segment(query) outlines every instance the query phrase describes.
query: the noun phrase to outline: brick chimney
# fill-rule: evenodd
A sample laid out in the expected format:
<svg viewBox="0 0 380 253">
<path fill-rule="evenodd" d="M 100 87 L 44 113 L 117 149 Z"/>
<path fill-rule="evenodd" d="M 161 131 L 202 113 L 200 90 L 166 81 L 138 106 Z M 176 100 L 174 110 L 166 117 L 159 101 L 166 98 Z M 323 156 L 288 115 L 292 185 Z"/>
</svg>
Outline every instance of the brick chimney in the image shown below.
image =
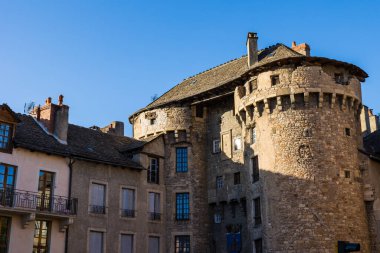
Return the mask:
<svg viewBox="0 0 380 253">
<path fill-rule="evenodd" d="M 304 43 L 297 45 L 295 41 L 293 41 L 292 44 L 292 50 L 296 51 L 297 52 L 306 56 L 310 56 L 310 46 L 308 44 Z"/>
<path fill-rule="evenodd" d="M 67 143 L 68 122 L 69 110 L 69 106 L 63 104 L 63 95 L 60 95 L 58 101 L 58 105 L 52 103 L 51 97 L 47 98 L 44 105 L 36 107 L 30 114 L 39 122 L 44 126 L 48 133 L 52 134 L 59 140 L 63 143 Z"/>
<path fill-rule="evenodd" d="M 100 128 L 100 132 L 101 130 L 102 132 L 118 136 L 124 136 L 124 123 L 119 121 L 114 121 L 110 124 L 102 128 Z"/>
<path fill-rule="evenodd" d="M 249 32 L 247 36 L 247 40 L 246 44 L 247 48 L 247 52 L 248 66 L 250 67 L 254 65 L 254 64 L 258 62 L 258 46 L 257 42 L 258 40 L 257 33 Z"/>
</svg>

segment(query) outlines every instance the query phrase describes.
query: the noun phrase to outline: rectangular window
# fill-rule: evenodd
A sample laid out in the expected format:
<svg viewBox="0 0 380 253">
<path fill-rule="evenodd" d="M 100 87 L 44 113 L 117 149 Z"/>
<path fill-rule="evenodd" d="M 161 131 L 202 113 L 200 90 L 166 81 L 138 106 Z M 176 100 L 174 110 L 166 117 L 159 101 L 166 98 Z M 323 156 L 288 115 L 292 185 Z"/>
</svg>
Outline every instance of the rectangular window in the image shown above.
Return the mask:
<svg viewBox="0 0 380 253">
<path fill-rule="evenodd" d="M 13 206 L 14 192 L 15 176 L 16 172 L 16 168 L 12 165 L 0 164 L 0 201 L 1 205 L 6 206 Z"/>
<path fill-rule="evenodd" d="M 150 119 L 150 125 L 154 125 L 156 123 L 156 119 L 155 118 L 151 118 L 153 119 Z"/>
<path fill-rule="evenodd" d="M 89 253 L 103 253 L 104 245 L 104 234 L 103 232 L 95 231 L 90 231 L 89 242 Z"/>
<path fill-rule="evenodd" d="M 221 150 L 220 141 L 218 138 L 217 140 L 213 140 L 213 153 L 219 153 Z"/>
<path fill-rule="evenodd" d="M 255 249 L 255 253 L 262 253 L 262 240 L 261 238 L 259 239 L 254 240 Z"/>
<path fill-rule="evenodd" d="M 241 183 L 240 180 L 240 172 L 236 172 L 235 174 L 234 172 L 234 185 L 237 185 Z"/>
<path fill-rule="evenodd" d="M 2 122 L 0 122 L 0 151 L 9 151 L 11 147 L 12 134 L 13 128 L 12 130 L 12 125 Z"/>
<path fill-rule="evenodd" d="M 350 178 L 351 176 L 351 175 L 350 171 L 346 170 L 345 172 L 344 170 L 345 178 Z"/>
<path fill-rule="evenodd" d="M 148 253 L 159 253 L 160 251 L 160 238 L 158 237 L 153 236 L 149 236 L 149 242 L 148 249 Z"/>
<path fill-rule="evenodd" d="M 34 237 L 33 244 L 33 253 L 45 253 L 49 252 L 50 233 L 50 229 L 51 225 L 49 221 L 40 220 L 36 220 L 35 223 Z"/>
<path fill-rule="evenodd" d="M 135 217 L 135 191 L 134 189 L 124 188 L 122 190 L 122 206 L 121 215 L 124 217 Z"/>
<path fill-rule="evenodd" d="M 190 219 L 189 194 L 190 193 L 177 193 L 176 196 L 176 220 L 188 220 Z"/>
<path fill-rule="evenodd" d="M 147 173 L 147 179 L 149 183 L 154 183 L 159 184 L 159 159 L 155 158 L 150 158 L 150 164 Z"/>
<path fill-rule="evenodd" d="M 271 78 L 271 85 L 274 86 L 280 84 L 280 82 L 279 75 L 272 75 Z"/>
<path fill-rule="evenodd" d="M 149 218 L 152 220 L 159 220 L 161 219 L 160 204 L 160 194 L 158 193 L 153 192 L 149 192 Z"/>
<path fill-rule="evenodd" d="M 233 141 L 233 150 L 236 151 L 240 150 L 242 145 L 241 141 L 241 137 L 235 137 Z"/>
<path fill-rule="evenodd" d="M 38 194 L 37 205 L 39 210 L 51 210 L 54 186 L 54 173 L 45 171 L 40 171 L 39 174 Z"/>
<path fill-rule="evenodd" d="M 218 212 L 214 214 L 214 223 L 216 224 L 220 224 L 222 221 L 222 217 L 221 213 Z"/>
<path fill-rule="evenodd" d="M 133 235 L 131 234 L 121 234 L 120 247 L 120 253 L 133 253 L 133 246 L 134 248 L 133 239 Z"/>
<path fill-rule="evenodd" d="M 351 134 L 350 128 L 345 128 L 345 132 L 346 136 L 350 136 Z"/>
<path fill-rule="evenodd" d="M 9 230 L 11 222 L 11 219 L 8 217 L 0 216 L 0 251 L 1 253 L 5 252 L 4 253 L 8 252 L 9 234 Z"/>
<path fill-rule="evenodd" d="M 345 84 L 344 81 L 344 77 L 343 73 L 335 73 L 334 76 L 335 82 L 339 84 Z"/>
<path fill-rule="evenodd" d="M 256 198 L 255 200 L 254 198 L 254 220 L 255 226 L 260 225 L 261 223 L 261 207 L 260 198 Z"/>
<path fill-rule="evenodd" d="M 251 144 L 257 143 L 256 142 L 256 127 L 252 127 L 254 128 L 251 128 Z"/>
<path fill-rule="evenodd" d="M 92 213 L 101 214 L 105 214 L 106 189 L 106 185 L 101 184 L 97 183 L 92 183 L 91 186 L 91 191 L 90 208 L 90 212 Z"/>
<path fill-rule="evenodd" d="M 203 118 L 203 106 L 199 105 L 197 105 L 196 108 L 196 117 L 199 118 Z"/>
<path fill-rule="evenodd" d="M 259 181 L 259 165 L 258 156 L 256 156 L 251 159 L 252 169 L 252 182 L 254 183 L 258 181 Z"/>
<path fill-rule="evenodd" d="M 216 179 L 216 189 L 222 189 L 224 184 L 223 180 L 223 176 L 217 176 Z"/>
<path fill-rule="evenodd" d="M 188 151 L 187 147 L 177 147 L 176 150 L 176 172 L 187 172 L 188 170 Z"/>
<path fill-rule="evenodd" d="M 175 236 L 175 253 L 190 253 L 190 236 L 188 235 L 183 235 L 179 236 Z"/>
</svg>

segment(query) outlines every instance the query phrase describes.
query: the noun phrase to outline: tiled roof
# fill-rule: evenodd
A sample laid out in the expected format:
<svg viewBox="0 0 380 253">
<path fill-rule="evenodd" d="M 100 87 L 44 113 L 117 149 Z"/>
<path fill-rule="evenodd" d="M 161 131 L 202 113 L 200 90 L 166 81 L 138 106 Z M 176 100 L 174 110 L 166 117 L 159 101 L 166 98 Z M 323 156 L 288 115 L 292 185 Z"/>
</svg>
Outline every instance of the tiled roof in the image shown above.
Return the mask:
<svg viewBox="0 0 380 253">
<path fill-rule="evenodd" d="M 141 110 L 139 111 L 144 111 L 150 109 L 172 102 L 178 101 L 209 91 L 222 85 L 230 82 L 238 78 L 249 70 L 247 62 L 247 56 L 244 56 L 227 62 L 188 78 L 175 86 L 149 105 Z M 293 57 L 299 57 L 304 56 L 281 44 L 277 44 L 262 50 L 258 52 L 258 63 L 257 63 L 250 68 L 253 68 L 278 60 L 282 58 Z"/>
<path fill-rule="evenodd" d="M 39 125 L 33 117 L 19 114 L 18 117 L 21 121 L 16 128 L 16 134 L 14 140 L 15 147 L 20 147 L 32 150 L 46 153 L 59 155 L 97 162 L 106 164 L 139 169 L 143 168 L 137 163 L 128 158 L 127 154 L 122 152 L 130 147 L 137 146 L 142 146 L 145 142 L 137 140 L 127 137 L 117 136 L 86 128 L 75 125 L 69 124 L 68 133 L 67 145 L 61 144 L 52 136 L 46 133 Z"/>
<path fill-rule="evenodd" d="M 364 138 L 364 147 L 366 151 L 367 152 L 372 155 L 378 158 L 380 158 L 380 130 L 378 130 L 368 135 Z"/>
</svg>

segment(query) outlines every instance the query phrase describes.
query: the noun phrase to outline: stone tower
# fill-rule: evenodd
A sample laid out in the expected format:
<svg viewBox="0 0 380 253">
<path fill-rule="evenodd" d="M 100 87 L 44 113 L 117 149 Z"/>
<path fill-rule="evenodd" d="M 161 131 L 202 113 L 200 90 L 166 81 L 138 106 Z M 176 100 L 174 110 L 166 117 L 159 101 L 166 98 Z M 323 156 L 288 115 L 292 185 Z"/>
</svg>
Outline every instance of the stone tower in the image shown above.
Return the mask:
<svg viewBox="0 0 380 253">
<path fill-rule="evenodd" d="M 165 135 L 165 179 L 166 191 L 165 214 L 167 226 L 165 240 L 167 252 L 174 252 L 176 235 L 188 235 L 191 241 L 192 252 L 210 252 L 225 253 L 237 251 L 242 253 L 275 252 L 335 252 L 338 240 L 361 243 L 362 252 L 369 252 L 369 232 L 363 194 L 362 174 L 359 168 L 358 148 L 362 146 L 360 123 L 361 97 L 361 84 L 368 75 L 355 65 L 326 58 L 310 56 L 310 45 L 292 43 L 292 49 L 280 43 L 262 50 L 257 50 L 258 38 L 256 33 L 249 33 L 247 40 L 248 55 L 231 61 L 186 79 L 156 100 L 130 117 L 134 132 L 134 137 L 142 139 L 161 134 Z M 180 221 L 175 219 L 177 193 L 189 192 L 190 200 L 190 220 Z M 177 148 L 187 148 L 188 169 L 184 174 L 176 170 L 178 159 Z"/>
</svg>

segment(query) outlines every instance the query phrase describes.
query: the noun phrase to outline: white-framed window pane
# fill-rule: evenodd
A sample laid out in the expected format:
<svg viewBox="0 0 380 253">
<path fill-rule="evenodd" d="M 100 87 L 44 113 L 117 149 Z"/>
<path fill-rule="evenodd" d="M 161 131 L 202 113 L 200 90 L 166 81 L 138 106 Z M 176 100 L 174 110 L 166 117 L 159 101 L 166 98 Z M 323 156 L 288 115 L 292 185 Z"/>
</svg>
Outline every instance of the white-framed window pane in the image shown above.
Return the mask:
<svg viewBox="0 0 380 253">
<path fill-rule="evenodd" d="M 236 137 L 235 139 L 234 137 L 234 144 L 233 142 L 234 146 L 234 151 L 240 150 L 241 148 L 241 139 L 240 137 Z"/>
<path fill-rule="evenodd" d="M 103 244 L 104 244 L 103 240 L 104 240 L 103 236 L 104 232 L 90 231 L 89 246 L 89 253 L 103 253 Z"/>
<path fill-rule="evenodd" d="M 133 235 L 127 234 L 122 234 L 121 237 L 121 252 L 119 253 L 133 253 L 133 246 L 134 248 L 133 241 Z"/>
<path fill-rule="evenodd" d="M 213 140 L 213 153 L 217 153 L 220 152 L 221 148 L 220 145 L 220 141 L 219 139 L 217 140 Z"/>
<path fill-rule="evenodd" d="M 160 252 L 159 248 L 160 246 L 159 237 L 156 237 L 150 236 L 149 239 L 148 253 L 158 253 Z"/>
</svg>

